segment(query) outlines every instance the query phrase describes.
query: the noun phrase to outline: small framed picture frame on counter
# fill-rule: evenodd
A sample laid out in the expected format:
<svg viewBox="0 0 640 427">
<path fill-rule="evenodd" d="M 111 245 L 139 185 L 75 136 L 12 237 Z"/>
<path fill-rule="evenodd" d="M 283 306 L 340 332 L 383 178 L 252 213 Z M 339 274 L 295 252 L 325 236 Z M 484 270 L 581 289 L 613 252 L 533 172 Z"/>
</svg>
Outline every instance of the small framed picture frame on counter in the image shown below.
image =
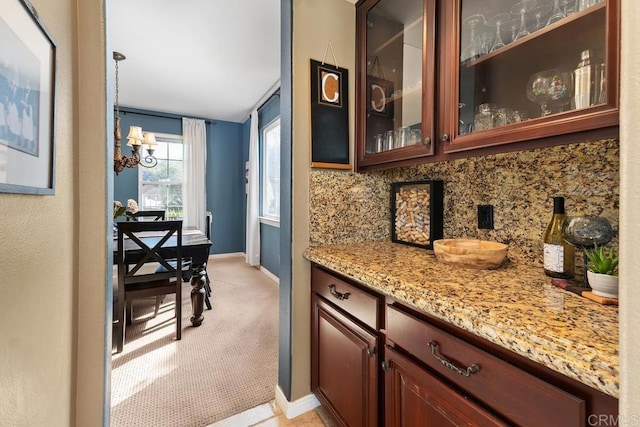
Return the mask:
<svg viewBox="0 0 640 427">
<path fill-rule="evenodd" d="M 405 244 L 426 249 L 433 249 L 433 241 L 443 238 L 444 190 L 444 183 L 440 180 L 426 180 L 424 181 L 398 182 L 391 184 L 391 228 L 392 242 Z"/>
</svg>

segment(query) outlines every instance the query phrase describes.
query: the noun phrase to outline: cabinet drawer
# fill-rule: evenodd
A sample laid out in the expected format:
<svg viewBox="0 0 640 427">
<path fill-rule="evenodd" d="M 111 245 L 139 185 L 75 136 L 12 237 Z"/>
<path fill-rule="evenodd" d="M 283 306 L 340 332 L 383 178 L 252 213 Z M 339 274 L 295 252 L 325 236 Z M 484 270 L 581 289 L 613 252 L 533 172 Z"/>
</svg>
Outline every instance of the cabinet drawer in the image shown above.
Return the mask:
<svg viewBox="0 0 640 427">
<path fill-rule="evenodd" d="M 379 330 L 381 326 L 380 321 L 382 299 L 360 288 L 350 284 L 339 278 L 315 266 L 312 269 L 312 291 L 321 296 L 371 328 L 375 330 Z"/>
<path fill-rule="evenodd" d="M 456 337 L 404 311 L 394 304 L 387 306 L 387 339 L 400 348 L 411 354 L 423 363 L 464 390 L 465 393 L 488 406 L 516 424 L 524 426 L 585 426 L 586 406 L 584 400 L 560 389 L 471 344 Z"/>
</svg>

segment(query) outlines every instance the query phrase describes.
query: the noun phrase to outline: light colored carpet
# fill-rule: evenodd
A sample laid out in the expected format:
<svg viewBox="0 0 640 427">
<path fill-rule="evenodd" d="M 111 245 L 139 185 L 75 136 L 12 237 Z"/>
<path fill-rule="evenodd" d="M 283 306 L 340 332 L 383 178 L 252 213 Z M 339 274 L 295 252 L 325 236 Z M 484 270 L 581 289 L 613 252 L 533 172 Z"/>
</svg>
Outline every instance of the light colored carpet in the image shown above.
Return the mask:
<svg viewBox="0 0 640 427">
<path fill-rule="evenodd" d="M 278 287 L 272 280 L 255 268 L 246 265 L 242 256 L 209 260 L 208 272 L 212 282 L 212 310 L 204 310 L 205 319 L 200 327 L 193 328 L 189 320 L 191 315 L 190 284 L 184 283 L 182 296 L 183 300 L 182 340 L 175 341 L 174 296 L 166 296 L 157 317 L 153 318 L 154 298 L 139 301 L 134 306 L 135 323 L 127 328 L 124 352 L 113 356 L 111 383 L 111 426 L 116 427 L 201 427 L 259 405 L 273 400 L 277 382 L 278 320 Z"/>
</svg>

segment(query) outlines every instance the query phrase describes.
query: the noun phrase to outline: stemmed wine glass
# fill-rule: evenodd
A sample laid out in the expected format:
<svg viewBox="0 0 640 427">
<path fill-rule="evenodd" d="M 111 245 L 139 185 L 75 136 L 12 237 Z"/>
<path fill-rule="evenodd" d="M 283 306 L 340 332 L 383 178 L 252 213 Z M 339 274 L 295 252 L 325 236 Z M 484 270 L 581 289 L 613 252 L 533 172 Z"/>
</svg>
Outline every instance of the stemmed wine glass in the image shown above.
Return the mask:
<svg viewBox="0 0 640 427">
<path fill-rule="evenodd" d="M 501 13 L 494 16 L 488 21 L 487 25 L 492 27 L 495 26 L 496 28 L 496 34 L 492 45 L 489 51 L 492 52 L 496 50 L 505 46 L 505 44 L 501 36 L 501 31 L 502 25 L 508 22 L 511 18 L 510 14 L 505 13 Z"/>
<path fill-rule="evenodd" d="M 527 11 L 531 10 L 536 4 L 536 0 L 521 0 L 514 5 L 511 9 L 511 15 L 520 15 L 520 26 L 513 40 L 517 40 L 529 34 L 529 32 L 526 26 L 526 15 Z"/>
<path fill-rule="evenodd" d="M 477 29 L 480 24 L 484 25 L 485 21 L 485 16 L 481 14 L 477 14 L 468 17 L 463 21 L 463 25 L 468 26 L 470 30 L 469 44 L 467 46 L 463 51 L 461 55 L 461 61 L 465 61 L 470 59 L 474 59 L 480 54 L 480 50 L 479 41 L 476 34 Z"/>
<path fill-rule="evenodd" d="M 548 18 L 547 25 L 551 25 L 551 24 L 560 20 L 566 17 L 566 16 L 562 11 L 560 8 L 560 0 L 554 0 L 554 3 L 552 15 Z"/>
<path fill-rule="evenodd" d="M 535 7 L 531 9 L 530 13 L 535 19 L 535 30 L 538 30 L 542 28 L 546 25 L 546 20 L 543 24 L 543 20 L 552 10 L 552 6 L 549 4 L 543 4 Z"/>
<path fill-rule="evenodd" d="M 562 0 L 561 5 L 562 5 L 562 9 L 565 16 L 566 17 L 575 12 L 575 1 L 573 0 Z M 571 4 L 573 6 L 568 6 Z"/>
<path fill-rule="evenodd" d="M 583 251 L 584 272 L 584 277 L 583 281 L 586 287 L 588 287 L 587 269 L 588 259 L 583 250 L 592 248 L 596 245 L 602 246 L 607 244 L 613 238 L 613 231 L 610 223 L 606 218 L 597 216 L 567 216 L 563 221 L 561 228 L 562 235 L 565 241 L 579 248 Z"/>
<path fill-rule="evenodd" d="M 549 105 L 562 106 L 570 103 L 571 95 L 571 81 L 572 73 L 555 69 L 538 72 L 531 76 L 527 84 L 527 97 L 532 101 L 540 104 L 542 118 L 552 113 L 548 108 Z"/>
</svg>

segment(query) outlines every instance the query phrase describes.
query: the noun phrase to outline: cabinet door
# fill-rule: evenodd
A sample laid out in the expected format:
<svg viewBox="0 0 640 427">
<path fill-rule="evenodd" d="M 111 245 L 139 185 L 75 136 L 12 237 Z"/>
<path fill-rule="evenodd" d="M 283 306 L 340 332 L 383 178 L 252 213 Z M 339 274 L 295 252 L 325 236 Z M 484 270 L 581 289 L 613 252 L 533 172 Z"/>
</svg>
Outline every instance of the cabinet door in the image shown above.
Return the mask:
<svg viewBox="0 0 640 427">
<path fill-rule="evenodd" d="M 386 427 L 421 427 L 492 426 L 506 426 L 506 424 L 481 408 L 417 365 L 396 352 L 391 348 L 387 347 L 385 351 L 385 399 Z"/>
<path fill-rule="evenodd" d="M 352 427 L 377 426 L 378 396 L 377 337 L 335 309 L 321 298 L 314 294 L 312 301 L 312 391 L 340 425 Z"/>
<path fill-rule="evenodd" d="M 442 41 L 451 57 L 442 65 L 441 86 L 454 89 L 444 95 L 448 100 L 444 125 L 438 137 L 447 141 L 443 148 L 446 153 L 555 136 L 557 141 L 568 140 L 570 134 L 608 128 L 614 133 L 618 124 L 619 24 L 619 0 L 454 0 L 439 3 L 447 8 L 445 27 L 450 29 L 448 46 Z M 581 139 L 590 137 L 587 132 Z"/>
<path fill-rule="evenodd" d="M 357 35 L 356 110 L 357 169 L 363 169 L 377 165 L 414 159 L 434 154 L 433 136 L 434 132 L 435 48 L 435 0 L 368 0 L 359 3 L 356 14 Z"/>
</svg>

